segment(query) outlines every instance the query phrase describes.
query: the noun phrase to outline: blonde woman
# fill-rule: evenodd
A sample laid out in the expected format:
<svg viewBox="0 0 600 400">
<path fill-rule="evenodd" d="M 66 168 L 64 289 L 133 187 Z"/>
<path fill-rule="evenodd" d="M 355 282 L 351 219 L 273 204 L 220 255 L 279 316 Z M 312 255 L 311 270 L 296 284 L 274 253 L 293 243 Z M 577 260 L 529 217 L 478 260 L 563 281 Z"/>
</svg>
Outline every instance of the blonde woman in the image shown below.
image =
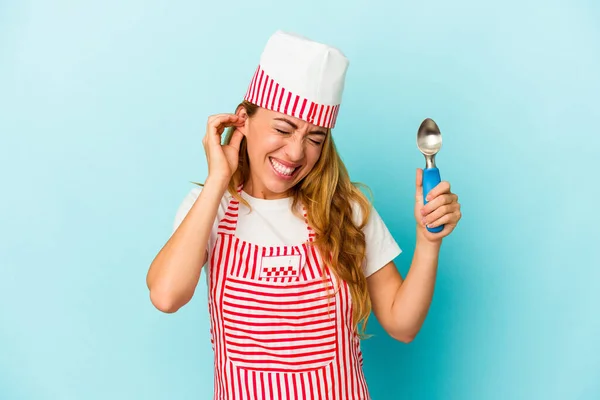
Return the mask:
<svg viewBox="0 0 600 400">
<path fill-rule="evenodd" d="M 461 216 L 457 197 L 444 181 L 430 192 L 431 199 L 425 207 L 420 195 L 422 170 L 417 170 L 417 199 L 415 208 L 417 243 L 410 271 L 404 281 L 392 261 L 402 252 L 374 208 L 351 180 L 336 150 L 332 134 L 341 101 L 348 61 L 338 49 L 292 34 L 278 31 L 269 39 L 242 103 L 234 113 L 210 116 L 203 141 L 208 163 L 208 176 L 204 184 L 191 190 L 177 212 L 173 234 L 152 262 L 147 278 L 152 303 L 162 312 L 173 313 L 191 300 L 203 269 L 206 275 L 211 327 L 211 341 L 214 352 L 214 399 L 369 399 L 369 394 L 362 368 L 360 341 L 371 310 L 385 330 L 394 338 L 407 343 L 415 337 L 425 319 L 433 291 L 441 240 L 453 230 Z M 440 233 L 430 233 L 425 226 L 445 225 Z"/>
</svg>

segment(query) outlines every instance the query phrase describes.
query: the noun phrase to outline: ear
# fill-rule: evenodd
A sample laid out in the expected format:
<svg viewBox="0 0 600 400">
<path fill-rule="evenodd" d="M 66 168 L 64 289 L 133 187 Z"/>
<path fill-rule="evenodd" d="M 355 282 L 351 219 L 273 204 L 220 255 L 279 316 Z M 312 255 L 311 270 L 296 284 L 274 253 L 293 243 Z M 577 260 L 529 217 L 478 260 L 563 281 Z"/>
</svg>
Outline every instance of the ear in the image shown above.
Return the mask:
<svg viewBox="0 0 600 400">
<path fill-rule="evenodd" d="M 236 130 L 240 131 L 245 137 L 247 128 L 248 120 L 249 119 L 248 114 L 246 110 L 243 106 L 239 106 L 237 109 L 235 114 L 245 119 L 245 121 L 244 125 L 240 126 L 237 127 Z"/>
</svg>

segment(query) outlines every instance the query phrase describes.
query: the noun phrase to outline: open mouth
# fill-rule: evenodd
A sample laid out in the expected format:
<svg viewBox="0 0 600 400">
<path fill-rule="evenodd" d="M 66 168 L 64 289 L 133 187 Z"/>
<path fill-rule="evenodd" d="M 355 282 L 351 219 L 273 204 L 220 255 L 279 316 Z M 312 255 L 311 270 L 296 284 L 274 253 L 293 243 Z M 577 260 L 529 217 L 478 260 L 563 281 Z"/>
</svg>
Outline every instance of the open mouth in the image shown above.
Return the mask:
<svg viewBox="0 0 600 400">
<path fill-rule="evenodd" d="M 278 175 L 284 178 L 289 178 L 293 177 L 296 172 L 301 168 L 299 167 L 290 167 L 285 165 L 270 157 L 269 158 L 270 162 L 273 168 L 277 174 Z"/>
</svg>

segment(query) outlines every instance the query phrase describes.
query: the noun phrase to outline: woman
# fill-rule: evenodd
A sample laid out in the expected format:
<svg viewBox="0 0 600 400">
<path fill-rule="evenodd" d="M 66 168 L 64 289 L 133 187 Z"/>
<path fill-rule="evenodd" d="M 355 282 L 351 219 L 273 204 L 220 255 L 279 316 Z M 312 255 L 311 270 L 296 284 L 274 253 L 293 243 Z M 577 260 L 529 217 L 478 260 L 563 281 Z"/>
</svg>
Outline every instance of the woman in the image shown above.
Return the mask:
<svg viewBox="0 0 600 400">
<path fill-rule="evenodd" d="M 368 399 L 369 395 L 362 368 L 362 358 L 359 342 L 371 309 L 387 333 L 399 341 L 410 342 L 423 324 L 432 295 L 441 240 L 453 230 L 460 218 L 460 206 L 446 181 L 430 192 L 428 204 L 423 206 L 421 182 L 422 170 L 417 170 L 417 199 L 415 208 L 417 244 L 410 272 L 404 281 L 392 261 L 402 252 L 368 199 L 351 182 L 333 143 L 332 132 L 340 105 L 348 61 L 338 49 L 281 31 L 270 37 L 244 99 L 234 113 L 210 116 L 203 142 L 210 171 L 203 187 L 194 188 L 182 203 L 177 214 L 173 234 L 151 264 L 147 278 L 152 303 L 162 312 L 175 312 L 192 298 L 202 270 L 206 269 L 215 373 L 215 399 Z M 425 225 L 446 225 L 439 234 L 430 233 Z M 222 145 L 221 136 L 228 126 L 229 130 Z"/>
</svg>

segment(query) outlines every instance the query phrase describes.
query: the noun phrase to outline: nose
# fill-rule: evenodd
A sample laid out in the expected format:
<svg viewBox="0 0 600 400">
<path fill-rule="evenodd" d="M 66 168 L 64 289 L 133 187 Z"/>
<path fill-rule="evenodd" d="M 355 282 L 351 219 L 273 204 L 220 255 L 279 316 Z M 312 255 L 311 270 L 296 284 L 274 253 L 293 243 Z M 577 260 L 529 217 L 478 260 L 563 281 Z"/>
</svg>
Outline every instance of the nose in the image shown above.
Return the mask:
<svg viewBox="0 0 600 400">
<path fill-rule="evenodd" d="M 292 137 L 286 145 L 285 150 L 286 155 L 289 157 L 289 161 L 293 162 L 297 162 L 301 161 L 304 157 L 305 151 L 305 145 L 304 141 L 297 137 Z"/>
</svg>

